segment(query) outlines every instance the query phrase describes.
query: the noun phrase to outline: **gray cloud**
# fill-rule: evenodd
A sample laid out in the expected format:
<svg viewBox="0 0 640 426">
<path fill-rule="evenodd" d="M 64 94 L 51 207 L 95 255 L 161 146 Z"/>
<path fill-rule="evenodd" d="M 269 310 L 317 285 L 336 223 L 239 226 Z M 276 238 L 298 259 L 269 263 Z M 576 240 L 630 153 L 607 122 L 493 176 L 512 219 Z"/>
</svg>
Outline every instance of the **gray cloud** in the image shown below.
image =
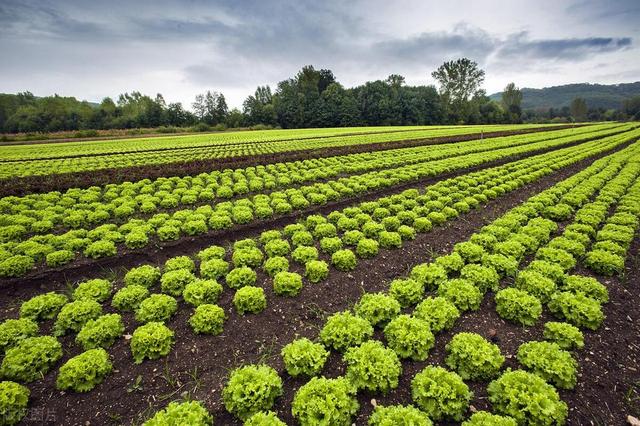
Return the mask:
<svg viewBox="0 0 640 426">
<path fill-rule="evenodd" d="M 491 74 L 510 80 L 528 79 L 534 84 L 543 77 L 555 85 L 562 79 L 586 80 L 604 75 L 625 75 L 640 67 L 635 40 L 640 14 L 637 0 L 615 0 L 611 3 L 595 0 L 574 1 L 554 0 L 558 7 L 548 14 L 548 21 L 540 8 L 523 6 L 517 17 L 530 12 L 533 24 L 523 27 L 499 18 L 477 17 L 472 7 L 466 7 L 458 0 L 446 4 L 438 3 L 437 16 L 422 0 L 408 0 L 404 8 L 391 8 L 381 0 L 342 2 L 335 0 L 321 2 L 286 0 L 265 1 L 255 0 L 155 0 L 96 2 L 85 0 L 0 0 L 0 54 L 6 61 L 0 68 L 0 91 L 37 90 L 41 96 L 55 92 L 84 97 L 88 86 L 93 96 L 113 96 L 121 91 L 134 89 L 138 85 L 175 96 L 187 104 L 196 92 L 209 88 L 234 93 L 231 103 L 236 105 L 259 84 L 272 84 L 292 75 L 304 64 L 333 69 L 339 80 L 349 84 L 358 84 L 368 79 L 385 77 L 391 72 L 405 74 L 409 83 L 429 83 L 429 73 L 443 61 L 462 56 L 471 57 L 487 69 L 487 84 L 492 85 Z M 567 21 L 567 26 L 546 25 L 552 18 Z M 582 70 L 593 69 L 591 76 L 576 71 L 576 64 L 583 64 Z M 496 0 L 496 4 L 487 6 L 505 11 Z M 614 56 L 618 69 L 614 69 L 609 58 Z M 596 70 L 595 63 L 605 63 L 604 68 Z M 517 82 L 522 86 L 529 85 L 527 80 Z"/>
</svg>

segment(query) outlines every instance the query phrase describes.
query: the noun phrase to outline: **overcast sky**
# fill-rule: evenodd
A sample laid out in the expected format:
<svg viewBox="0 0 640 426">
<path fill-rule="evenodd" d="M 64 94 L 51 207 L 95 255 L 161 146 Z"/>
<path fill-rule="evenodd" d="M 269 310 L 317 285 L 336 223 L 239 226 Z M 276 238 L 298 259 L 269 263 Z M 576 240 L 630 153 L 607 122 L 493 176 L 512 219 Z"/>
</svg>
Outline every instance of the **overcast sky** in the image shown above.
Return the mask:
<svg viewBox="0 0 640 426">
<path fill-rule="evenodd" d="M 405 76 L 408 84 L 434 84 L 429 74 L 443 61 L 465 56 L 477 61 L 486 71 L 485 89 L 492 94 L 513 80 L 519 87 L 541 87 L 576 82 L 612 83 L 640 81 L 640 0 L 503 0 L 376 1 L 231 0 L 227 1 L 129 0 L 0 0 L 0 92 L 30 91 L 39 96 L 56 93 L 93 101 L 135 89 L 147 94 L 162 93 L 167 101 L 182 101 L 188 108 L 196 94 L 209 89 L 223 92 L 231 106 L 241 106 L 243 99 L 259 85 L 276 83 L 295 74 L 305 64 L 331 69 L 341 83 L 348 87 L 396 73 Z"/>
</svg>

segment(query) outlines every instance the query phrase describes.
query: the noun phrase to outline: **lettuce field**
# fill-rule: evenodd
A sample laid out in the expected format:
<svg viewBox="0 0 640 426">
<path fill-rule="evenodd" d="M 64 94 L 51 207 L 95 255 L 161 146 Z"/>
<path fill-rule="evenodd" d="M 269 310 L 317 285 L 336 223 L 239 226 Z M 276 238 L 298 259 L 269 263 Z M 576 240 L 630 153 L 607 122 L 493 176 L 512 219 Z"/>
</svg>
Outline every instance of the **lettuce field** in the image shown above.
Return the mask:
<svg viewBox="0 0 640 426">
<path fill-rule="evenodd" d="M 377 127 L 229 132 L 217 134 L 0 146 L 0 424 L 131 425 L 416 425 L 618 425 L 640 417 L 640 124 L 611 122 L 586 125 L 529 125 Z"/>
</svg>

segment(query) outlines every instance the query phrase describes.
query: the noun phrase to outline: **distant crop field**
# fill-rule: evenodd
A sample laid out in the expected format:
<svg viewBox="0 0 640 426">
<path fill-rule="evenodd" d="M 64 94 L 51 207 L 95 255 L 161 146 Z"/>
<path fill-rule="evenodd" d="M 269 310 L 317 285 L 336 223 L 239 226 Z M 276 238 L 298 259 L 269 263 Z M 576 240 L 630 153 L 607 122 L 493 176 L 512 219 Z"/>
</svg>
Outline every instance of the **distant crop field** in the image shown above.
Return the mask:
<svg viewBox="0 0 640 426">
<path fill-rule="evenodd" d="M 460 424 L 464 425 L 587 424 L 606 410 L 610 424 L 633 412 L 633 389 L 623 379 L 639 375 L 624 359 L 634 356 L 630 341 L 640 333 L 640 314 L 634 301 L 639 295 L 640 124 L 611 122 L 586 125 L 487 125 L 273 130 L 0 147 L 0 278 L 1 424 L 30 423 L 39 412 L 56 424 L 237 425 L 402 425 Z"/>
</svg>

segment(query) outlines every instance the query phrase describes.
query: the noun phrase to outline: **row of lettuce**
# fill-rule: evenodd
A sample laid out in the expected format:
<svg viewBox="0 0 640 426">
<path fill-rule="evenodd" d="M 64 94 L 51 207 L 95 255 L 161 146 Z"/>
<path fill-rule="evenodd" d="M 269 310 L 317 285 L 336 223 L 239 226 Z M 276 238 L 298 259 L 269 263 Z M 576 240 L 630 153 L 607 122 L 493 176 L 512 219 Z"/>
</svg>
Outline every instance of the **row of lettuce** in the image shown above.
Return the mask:
<svg viewBox="0 0 640 426">
<path fill-rule="evenodd" d="M 307 138 L 276 141 L 252 142 L 233 144 L 215 142 L 201 146 L 178 148 L 171 145 L 165 149 L 145 150 L 138 152 L 122 152 L 88 155 L 84 147 L 73 147 L 64 154 L 52 154 L 52 158 L 38 158 L 41 154 L 17 160 L 0 162 L 0 179 L 42 175 L 54 175 L 62 173 L 110 169 L 110 170 L 138 166 L 157 165 L 195 161 L 227 159 L 259 155 L 269 155 L 301 150 L 308 150 L 355 146 L 366 144 L 391 142 L 418 139 L 427 139 L 436 137 L 475 134 L 483 132 L 483 128 L 479 126 L 475 128 L 461 127 L 452 127 L 444 129 L 369 133 L 351 136 L 343 135 L 332 137 Z M 48 144 L 45 149 L 40 145 L 38 152 L 59 152 L 58 144 Z M 9 147 L 5 149 L 10 152 L 19 148 Z"/>
<path fill-rule="evenodd" d="M 150 245 L 178 240 L 183 237 L 233 229 L 239 226 L 323 205 L 329 202 L 336 201 L 403 184 L 461 169 L 480 165 L 508 157 L 566 145 L 572 141 L 572 137 L 567 137 L 458 156 L 435 161 L 422 162 L 345 177 L 323 183 L 319 183 L 218 203 L 214 206 L 206 205 L 190 209 L 182 209 L 172 213 L 158 213 L 145 219 L 132 219 L 119 226 L 113 223 L 100 225 L 89 230 L 83 228 L 71 230 L 59 235 L 52 233 L 33 236 L 21 242 L 10 241 L 2 244 L 0 255 L 0 277 L 18 277 L 26 275 L 38 265 L 49 267 L 58 267 L 82 258 L 97 259 L 116 255 L 124 249 L 140 249 Z M 638 137 L 640 130 L 636 129 L 606 137 L 581 145 L 587 150 L 597 149 L 606 150 Z M 6 238 L 19 240 L 24 225 L 12 225 L 4 228 Z M 8 235 L 15 231 L 15 237 Z"/>
<path fill-rule="evenodd" d="M 301 223 L 263 233 L 258 241 L 244 240 L 236 242 L 231 258 L 234 268 L 230 272 L 224 248 L 214 246 L 199 252 L 200 278 L 195 277 L 196 262 L 186 256 L 167 261 L 163 272 L 149 265 L 132 269 L 124 278 L 125 286 L 112 297 L 113 286 L 109 281 L 97 279 L 82 283 L 75 288 L 72 303 L 62 294 L 47 293 L 25 302 L 21 308 L 21 319 L 4 321 L 1 332 L 6 352 L 0 372 L 4 378 L 26 382 L 41 378 L 62 356 L 62 348 L 56 337 L 76 332 L 76 342 L 86 351 L 61 366 L 57 382 L 59 388 L 86 392 L 102 381 L 112 368 L 106 350 L 125 332 L 120 314 L 102 315 L 102 304 L 111 299 L 112 306 L 121 311 L 135 311 L 135 319 L 143 324 L 134 331 L 130 344 L 135 363 L 168 355 L 175 338 L 174 333 L 164 324 L 177 312 L 178 296 L 196 309 L 188 322 L 196 333 L 220 334 L 227 314 L 215 303 L 224 288 L 219 283 L 224 275 L 227 287 L 237 289 L 233 302 L 239 314 L 255 313 L 265 309 L 265 289 L 256 286 L 256 268 L 262 267 L 273 278 L 274 294 L 297 295 L 302 285 L 302 277 L 284 267 L 292 243 L 295 248 L 291 253 L 293 260 L 305 264 L 308 280 L 313 282 L 326 279 L 328 264 L 318 258 L 318 250 L 310 244 L 317 239 L 323 252 L 331 253 L 332 264 L 340 271 L 355 269 L 357 257 L 352 250 L 340 246 L 354 246 L 359 257 L 376 256 L 379 247 L 394 248 L 415 236 L 416 228 L 422 232 L 479 204 L 548 174 L 552 168 L 560 168 L 578 160 L 580 156 L 574 148 L 543 155 L 535 158 L 453 179 L 428 187 L 423 194 L 409 191 L 330 214 L 325 218 L 314 214 Z M 636 158 L 637 145 L 599 161 L 560 188 L 572 192 L 559 203 L 559 192 L 542 194 L 523 207 L 519 222 L 505 219 L 484 229 L 468 243 L 457 245 L 454 253 L 437 259 L 433 265 L 422 265 L 413 270 L 410 278 L 393 281 L 388 295 L 371 295 L 363 298 L 357 310 L 374 325 L 380 322 L 366 313 L 388 312 L 377 305 L 396 305 L 406 308 L 417 303 L 424 295 L 425 288 L 438 284 L 438 297 L 422 301 L 424 315 L 437 315 L 428 328 L 434 332 L 455 320 L 461 311 L 477 308 L 483 292 L 496 287 L 498 275 L 518 267 L 516 259 L 545 241 L 554 229 L 549 220 L 532 219 L 517 238 L 507 239 L 509 229 L 516 229 L 525 219 L 542 211 L 545 216 L 558 218 L 557 205 L 577 206 L 590 198 L 583 191 L 616 176 L 627 158 Z M 358 322 L 349 316 L 337 316 L 322 339 L 337 350 L 352 338 L 339 334 Z M 550 257 L 567 258 L 556 246 L 558 239 L 554 239 L 543 249 L 538 250 L 539 264 L 554 264 Z M 508 318 L 504 312 L 525 312 L 520 304 L 523 295 L 515 294 L 498 313 Z M 637 204 L 637 191 L 627 195 L 619 206 L 621 216 Z M 54 319 L 53 336 L 38 336 L 38 321 Z M 593 145 L 590 151 L 582 147 L 580 154 L 586 157 L 609 147 Z M 588 181 L 592 186 L 576 185 L 579 179 L 593 175 L 598 169 L 605 170 Z M 586 279 L 566 279 L 575 288 L 587 286 Z M 159 282 L 162 293 L 149 295 L 149 290 Z M 409 219 L 422 224 L 422 228 L 403 225 Z M 490 267 L 483 264 L 465 266 L 465 262 L 489 262 Z M 441 210 L 419 210 L 429 204 Z M 462 278 L 447 279 L 458 270 Z M 408 351 L 404 357 L 424 356 Z M 482 251 L 490 247 L 498 252 L 489 254 Z M 268 258 L 264 263 L 260 243 Z M 588 288 L 598 288 L 592 281 Z M 613 225 L 620 220 L 610 218 Z M 362 221 L 362 230 L 355 229 Z M 558 306 L 573 303 L 572 299 Z M 427 216 L 416 217 L 420 211 Z M 555 328 L 548 333 L 559 333 Z"/>
<path fill-rule="evenodd" d="M 297 390 L 292 400 L 291 415 L 302 425 L 322 424 L 350 425 L 359 409 L 358 392 L 386 393 L 398 386 L 403 360 L 425 361 L 435 341 L 434 334 L 453 327 L 463 312 L 477 310 L 486 292 L 495 292 L 494 300 L 498 316 L 516 324 L 532 327 L 541 316 L 543 304 L 563 322 L 549 321 L 544 326 L 544 341 L 523 342 L 515 356 L 521 369 L 501 371 L 506 359 L 499 346 L 477 333 L 464 332 L 456 333 L 446 346 L 445 368 L 429 364 L 411 380 L 411 395 L 414 405 L 376 406 L 368 421 L 369 425 L 411 424 L 429 426 L 435 421 L 462 421 L 466 415 L 473 395 L 465 381 L 491 381 L 487 387 L 488 399 L 497 414 L 479 411 L 464 421 L 463 425 L 497 425 L 512 426 L 526 424 L 562 425 L 567 422 L 568 408 L 555 388 L 572 389 L 576 386 L 578 366 L 572 352 L 585 346 L 582 328 L 597 330 L 603 322 L 601 304 L 608 301 L 608 289 L 594 278 L 570 274 L 580 260 L 590 263 L 585 255 L 592 242 L 615 241 L 628 248 L 630 240 L 622 235 L 637 232 L 640 210 L 640 153 L 636 148 L 629 163 L 621 156 L 611 162 L 603 161 L 532 198 L 474 234 L 468 241 L 456 244 L 452 253 L 414 268 L 409 277 L 391 282 L 389 293 L 365 293 L 352 311 L 337 312 L 329 317 L 315 342 L 307 338 L 297 339 L 284 347 L 281 353 L 287 374 L 312 378 Z M 276 370 L 266 365 L 247 365 L 232 371 L 223 392 L 224 407 L 247 425 L 285 425 L 271 409 L 283 393 L 281 377 Z M 146 423 L 153 424 L 188 418 L 198 424 L 212 424 L 213 418 L 203 405 L 195 401 L 171 403 Z M 331 349 L 342 354 L 346 368 L 343 378 L 319 378 Z M 573 219 L 561 236 L 551 238 L 559 229 L 557 222 Z M 625 228 L 615 229 L 622 237 L 607 239 L 597 235 L 612 234 L 611 223 Z M 614 206 L 617 210 L 606 220 L 599 214 L 601 206 L 608 209 Z M 386 344 L 372 338 L 375 328 L 382 328 Z M 393 285 L 401 281 L 405 297 L 399 297 Z M 565 206 L 570 206 L 572 213 L 558 214 Z M 402 309 L 413 308 L 413 314 L 402 314 Z M 533 260 L 524 267 L 525 259 L 533 255 Z M 424 297 L 431 290 L 438 295 Z"/>
<path fill-rule="evenodd" d="M 463 144 L 457 143 L 328 157 L 211 172 L 192 176 L 151 179 L 87 188 L 72 188 L 63 193 L 57 191 L 31 194 L 23 197 L 11 196 L 0 199 L 0 223 L 4 226 L 23 226 L 18 235 L 37 235 L 54 230 L 61 233 L 65 230 L 83 228 L 108 222 L 121 223 L 140 214 L 152 214 L 186 206 L 209 204 L 213 201 L 267 191 L 287 189 L 299 185 L 348 175 L 466 154 L 474 153 L 569 136 L 581 136 L 594 137 L 607 135 L 611 131 L 621 131 L 631 127 L 624 126 L 601 125 L 560 131 L 536 133 L 525 135 L 470 141 Z"/>
</svg>

